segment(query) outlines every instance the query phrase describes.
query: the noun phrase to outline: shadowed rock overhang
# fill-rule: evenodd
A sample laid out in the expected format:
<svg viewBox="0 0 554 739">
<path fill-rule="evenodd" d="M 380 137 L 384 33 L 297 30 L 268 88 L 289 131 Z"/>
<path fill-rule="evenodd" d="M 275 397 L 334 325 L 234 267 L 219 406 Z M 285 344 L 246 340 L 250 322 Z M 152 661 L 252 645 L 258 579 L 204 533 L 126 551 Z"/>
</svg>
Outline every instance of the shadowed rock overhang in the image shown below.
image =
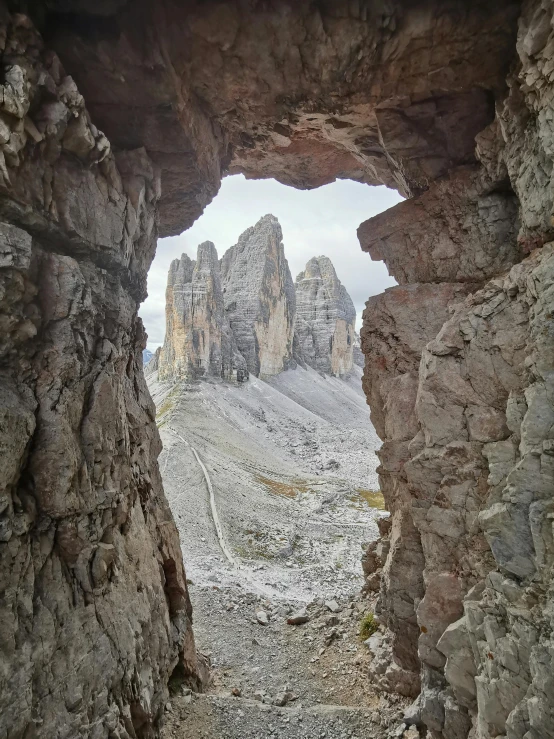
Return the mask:
<svg viewBox="0 0 554 739">
<path fill-rule="evenodd" d="M 44 34 L 75 79 L 93 118 L 115 147 L 130 149 L 143 146 L 162 172 L 161 235 L 175 234 L 189 227 L 216 194 L 223 174 L 241 172 L 248 177 L 269 177 L 304 190 L 342 178 L 394 187 L 407 197 L 418 193 L 454 166 L 474 162 L 475 135 L 493 120 L 495 99 L 505 91 L 507 69 L 514 60 L 515 32 L 520 3 L 512 0 L 448 0 L 346 2 L 342 0 L 254 2 L 151 2 L 66 2 L 45 2 Z"/>
<path fill-rule="evenodd" d="M 217 192 L 223 174 L 239 172 L 309 189 L 341 177 L 395 187 L 409 199 L 359 227 L 361 248 L 385 262 L 400 284 L 369 301 L 364 316 L 365 389 L 376 429 L 382 438 L 380 482 L 391 517 L 389 540 L 364 556 L 369 589 L 380 589 L 379 616 L 392 632 L 392 654 L 377 679 L 383 689 L 419 695 L 417 713 L 433 739 L 554 736 L 552 611 L 554 370 L 552 213 L 553 201 L 554 3 L 550 0 L 426 0 L 223 2 L 40 0 L 1 7 L 0 225 L 0 501 L 1 591 L 0 730 L 10 737 L 120 736 L 147 739 L 158 734 L 170 681 L 200 685 L 179 539 L 163 493 L 157 460 L 161 444 L 141 367 L 145 335 L 137 315 L 158 236 L 179 233 L 194 221 Z"/>
</svg>

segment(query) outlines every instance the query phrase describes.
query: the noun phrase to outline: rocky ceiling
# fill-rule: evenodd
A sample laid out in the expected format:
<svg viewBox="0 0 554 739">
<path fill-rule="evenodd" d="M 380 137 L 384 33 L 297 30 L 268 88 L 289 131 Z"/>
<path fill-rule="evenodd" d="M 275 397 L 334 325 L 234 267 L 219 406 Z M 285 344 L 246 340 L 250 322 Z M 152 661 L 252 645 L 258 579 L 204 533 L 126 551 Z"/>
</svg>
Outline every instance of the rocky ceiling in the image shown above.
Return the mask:
<svg viewBox="0 0 554 739">
<path fill-rule="evenodd" d="M 506 74 L 514 56 L 514 36 L 519 4 L 516 0 L 365 0 L 272 0 L 237 0 L 233 2 L 154 0 L 98 2 L 52 0 L 35 8 L 35 15 L 49 45 L 56 50 L 84 96 L 91 116 L 115 146 L 125 149 L 143 146 L 162 171 L 161 235 L 176 234 L 189 226 L 216 194 L 223 174 L 242 172 L 248 177 L 271 177 L 300 189 L 316 187 L 342 177 L 394 187 L 407 197 L 419 193 L 454 166 L 474 161 L 474 136 L 493 119 L 495 99 L 505 88 Z"/>
<path fill-rule="evenodd" d="M 391 522 L 389 537 L 365 553 L 366 588 L 380 591 L 377 612 L 393 637 L 383 673 L 371 675 L 383 688 L 418 697 L 417 714 L 431 739 L 481 738 L 538 739 L 554 735 L 553 571 L 554 459 L 553 201 L 554 197 L 554 0 L 475 0 L 273 1 L 35 0 L 0 5 L 0 330 L 0 737 L 114 736 L 150 739 L 158 735 L 171 674 L 199 688 L 204 673 L 196 658 L 186 582 L 177 533 L 163 491 L 157 460 L 160 441 L 140 359 L 146 340 L 138 312 L 158 237 L 186 229 L 216 194 L 223 175 L 237 171 L 309 189 L 339 177 L 396 187 L 410 198 L 359 227 L 361 248 L 385 262 L 400 285 L 368 300 L 362 334 L 364 387 L 381 440 L 379 475 Z"/>
</svg>

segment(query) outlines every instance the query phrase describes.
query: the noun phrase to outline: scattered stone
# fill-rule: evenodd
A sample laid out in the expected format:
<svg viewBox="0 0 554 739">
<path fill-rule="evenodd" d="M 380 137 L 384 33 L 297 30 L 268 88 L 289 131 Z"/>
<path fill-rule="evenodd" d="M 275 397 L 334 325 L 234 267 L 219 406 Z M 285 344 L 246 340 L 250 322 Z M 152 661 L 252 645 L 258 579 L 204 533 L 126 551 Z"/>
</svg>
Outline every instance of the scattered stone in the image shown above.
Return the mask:
<svg viewBox="0 0 554 739">
<path fill-rule="evenodd" d="M 305 607 L 301 609 L 289 617 L 287 619 L 287 624 L 292 625 L 298 625 L 307 623 L 310 619 Z"/>
<path fill-rule="evenodd" d="M 329 611 L 330 610 L 332 613 L 336 613 L 341 610 L 339 604 L 334 600 L 330 600 L 332 601 L 325 601 L 325 605 Z"/>
<path fill-rule="evenodd" d="M 383 641 L 383 635 L 379 632 L 377 632 L 364 641 L 364 644 L 372 654 L 376 654 L 378 650 L 381 646 Z"/>
<path fill-rule="evenodd" d="M 256 619 L 258 623 L 265 626 L 269 624 L 269 619 L 267 613 L 261 610 L 256 612 Z"/>
</svg>

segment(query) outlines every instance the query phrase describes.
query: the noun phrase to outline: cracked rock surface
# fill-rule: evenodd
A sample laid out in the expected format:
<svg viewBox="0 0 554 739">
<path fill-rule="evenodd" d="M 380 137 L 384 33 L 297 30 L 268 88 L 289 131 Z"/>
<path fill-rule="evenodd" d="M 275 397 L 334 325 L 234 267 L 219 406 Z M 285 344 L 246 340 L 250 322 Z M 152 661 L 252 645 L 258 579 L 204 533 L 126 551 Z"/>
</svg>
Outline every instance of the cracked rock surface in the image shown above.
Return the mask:
<svg viewBox="0 0 554 739">
<path fill-rule="evenodd" d="M 552 462 L 553 420 L 552 269 L 554 38 L 552 0 L 419 0 L 244 3 L 101 0 L 39 0 L 29 5 L 33 18 L 0 8 L 0 361 L 1 733 L 7 737 L 156 737 L 173 671 L 199 687 L 186 584 L 175 526 L 163 495 L 156 459 L 161 448 L 140 363 L 145 337 L 137 313 L 158 233 L 174 235 L 192 223 L 216 194 L 223 173 L 242 172 L 308 189 L 341 177 L 396 187 L 410 199 L 359 229 L 363 247 L 386 262 L 400 284 L 369 302 L 361 341 L 366 360 L 364 384 L 377 431 L 383 440 L 379 472 L 392 524 L 378 551 L 366 553 L 367 587 L 380 590 L 378 617 L 389 626 L 390 658 L 374 657 L 373 672 L 386 687 L 420 695 L 413 709 L 431 739 L 539 739 L 554 735 L 552 668 Z M 261 358 L 250 337 L 247 363 L 270 374 L 292 355 L 288 342 Z M 293 326 L 292 315 L 283 307 L 281 325 Z"/>
<path fill-rule="evenodd" d="M 352 369 L 355 338 L 355 326 L 356 312 L 352 301 L 345 288 L 337 277 L 334 266 L 327 257 L 314 257 L 307 264 L 305 270 L 298 275 L 295 282 L 296 301 L 295 354 L 300 360 L 319 371 L 337 376 L 347 375 Z"/>
</svg>

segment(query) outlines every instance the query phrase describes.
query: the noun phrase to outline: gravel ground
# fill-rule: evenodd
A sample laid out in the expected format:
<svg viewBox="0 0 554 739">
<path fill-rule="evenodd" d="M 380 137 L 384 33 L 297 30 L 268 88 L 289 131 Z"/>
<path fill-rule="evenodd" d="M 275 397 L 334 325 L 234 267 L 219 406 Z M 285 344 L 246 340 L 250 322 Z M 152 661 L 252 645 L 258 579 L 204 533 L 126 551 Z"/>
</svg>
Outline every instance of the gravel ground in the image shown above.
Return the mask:
<svg viewBox="0 0 554 739">
<path fill-rule="evenodd" d="M 362 582 L 361 545 L 377 537 L 376 519 L 384 514 L 377 489 L 375 448 L 378 442 L 360 386 L 359 369 L 347 382 L 300 369 L 280 374 L 269 383 L 254 378 L 240 386 L 217 382 L 180 383 L 174 386 L 158 383 L 155 374 L 149 380 L 164 448 L 160 460 L 165 489 L 179 529 L 194 612 L 195 636 L 198 648 L 211 662 L 212 683 L 208 695 L 183 694 L 178 688 L 168 711 L 164 738 L 322 737 L 353 738 L 402 736 L 404 699 L 380 695 L 367 681 L 370 654 L 358 635 L 360 620 L 374 605 L 358 596 Z M 299 625 L 287 625 L 287 619 L 304 607 L 307 622 Z"/>
</svg>

